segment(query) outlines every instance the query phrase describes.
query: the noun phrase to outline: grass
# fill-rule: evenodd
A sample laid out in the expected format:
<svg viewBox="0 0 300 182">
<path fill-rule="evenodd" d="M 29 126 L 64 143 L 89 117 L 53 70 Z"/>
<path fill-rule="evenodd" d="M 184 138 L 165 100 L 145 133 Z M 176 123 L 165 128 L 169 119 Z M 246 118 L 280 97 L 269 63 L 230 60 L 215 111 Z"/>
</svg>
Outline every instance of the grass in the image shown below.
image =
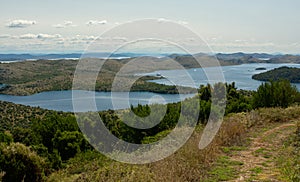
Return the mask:
<svg viewBox="0 0 300 182">
<path fill-rule="evenodd" d="M 243 162 L 238 161 L 234 161 L 230 160 L 230 158 L 226 156 L 222 156 L 218 158 L 215 165 L 208 174 L 210 175 L 210 179 L 207 181 L 224 181 L 231 180 L 236 178 L 238 173 L 237 166 L 239 166 L 243 165 Z"/>
<path fill-rule="evenodd" d="M 118 162 L 106 160 L 108 162 L 103 165 L 100 165 L 103 160 L 95 158 L 85 160 L 80 157 L 82 156 L 77 156 L 69 162 L 66 168 L 54 173 L 49 177 L 49 181 L 54 181 L 58 179 L 62 181 L 67 181 L 71 178 L 71 181 L 218 181 L 224 179 L 232 178 L 236 177 L 238 167 L 244 164 L 238 161 L 232 161 L 227 157 L 222 155 L 222 148 L 227 147 L 233 150 L 240 150 L 244 148 L 237 145 L 241 144 L 245 133 L 243 125 L 237 121 L 231 121 L 225 120 L 217 136 L 209 146 L 203 150 L 198 150 L 198 145 L 202 134 L 203 128 L 202 126 L 198 126 L 192 136 L 184 146 L 168 158 L 154 163 L 142 165 L 137 165 L 123 164 Z"/>
<path fill-rule="evenodd" d="M 277 165 L 280 167 L 283 177 L 284 180 L 289 181 L 300 181 L 300 122 L 298 122 L 297 126 L 297 130 L 294 135 L 290 136 L 281 149 L 280 148 L 279 154 L 276 161 Z"/>
<path fill-rule="evenodd" d="M 49 177 L 49 181 L 55 179 L 61 181 L 154 181 L 219 181 L 234 180 L 240 176 L 239 171 L 244 162 L 231 160 L 229 156 L 239 151 L 246 150 L 248 145 L 251 141 L 248 137 L 260 131 L 267 131 L 271 129 L 270 122 L 273 127 L 287 121 L 286 119 L 295 120 L 300 116 L 296 114 L 300 109 L 299 107 L 291 107 L 293 108 L 280 109 L 280 115 L 275 114 L 280 118 L 276 119 L 277 124 L 267 118 L 265 123 L 261 119 L 269 116 L 274 117 L 273 113 L 279 109 L 274 108 L 257 110 L 249 113 L 240 113 L 227 116 L 218 134 L 211 144 L 205 150 L 199 150 L 197 147 L 203 128 L 201 125 L 196 128 L 195 132 L 185 145 L 173 155 L 163 160 L 154 163 L 143 165 L 136 165 L 124 164 L 106 159 L 106 163 L 101 163 L 102 159 L 93 158 L 85 160 L 78 156 L 69 162 L 67 168 L 54 173 Z M 294 147 L 290 146 L 292 143 L 287 141 L 285 145 L 291 147 L 282 149 L 283 154 L 278 160 L 282 161 L 277 163 L 282 168 L 281 172 L 286 174 L 281 181 L 293 181 L 290 179 L 297 179 L 297 168 L 295 159 Z M 265 148 L 260 148 L 253 153 L 268 159 L 259 166 L 251 168 L 249 171 L 251 175 L 248 179 L 244 179 L 249 181 L 254 180 L 263 174 L 264 168 L 268 168 L 275 160 L 270 158 L 274 151 L 270 151 Z"/>
<path fill-rule="evenodd" d="M 239 151 L 245 150 L 247 148 L 244 146 L 231 146 L 229 147 L 222 147 L 222 151 L 227 154 L 229 154 Z"/>
<path fill-rule="evenodd" d="M 256 175 L 262 173 L 263 169 L 260 167 L 256 167 L 249 170 L 251 171 L 253 175 Z"/>
<path fill-rule="evenodd" d="M 272 157 L 271 151 L 268 151 L 270 150 L 263 148 L 259 148 L 261 149 L 256 149 L 258 150 L 254 151 L 254 156 L 258 157 L 259 156 L 263 156 L 261 157 L 267 158 L 267 159 Z"/>
<path fill-rule="evenodd" d="M 300 116 L 300 107 L 293 107 L 285 109 L 280 109 L 281 116 L 276 114 L 279 118 L 274 122 L 267 119 L 265 121 L 261 119 L 270 116 L 275 117 L 274 112 L 279 112 L 277 108 L 261 109 L 247 113 L 243 113 L 233 114 L 225 118 L 222 126 L 216 137 L 210 145 L 203 150 L 199 150 L 198 146 L 204 127 L 199 125 L 190 139 L 184 146 L 168 158 L 154 163 L 142 165 L 135 165 L 125 164 L 110 160 L 101 154 L 89 151 L 89 152 L 79 154 L 74 158 L 68 161 L 64 168 L 51 174 L 48 178 L 48 181 L 146 181 L 220 181 L 236 179 L 239 175 L 239 168 L 244 164 L 240 161 L 231 160 L 229 156 L 236 152 L 247 150 L 247 146 L 250 141 L 248 137 L 260 131 L 267 131 L 271 129 L 270 122 L 274 127 L 288 121 L 287 118 L 291 121 L 297 120 Z M 299 169 L 300 157 L 299 150 L 299 140 L 296 139 L 299 132 L 291 136 L 289 140 L 284 143 L 284 147 L 278 152 L 282 155 L 276 156 L 276 164 L 280 166 L 284 181 L 299 181 Z M 3 102 L 0 108 L 8 114 L 4 117 L 20 117 L 25 118 L 24 122 L 34 117 L 35 113 L 39 113 L 40 109 L 32 109 L 28 107 L 9 104 L 5 107 Z M 263 168 L 269 166 L 273 159 L 268 158 L 260 167 L 253 167 L 250 171 L 254 179 L 256 175 L 260 175 L 264 172 Z M 253 152 L 258 155 L 266 157 L 274 152 L 266 150 L 266 148 L 261 148 Z M 29 111 L 33 113 L 29 115 L 24 115 Z"/>
</svg>

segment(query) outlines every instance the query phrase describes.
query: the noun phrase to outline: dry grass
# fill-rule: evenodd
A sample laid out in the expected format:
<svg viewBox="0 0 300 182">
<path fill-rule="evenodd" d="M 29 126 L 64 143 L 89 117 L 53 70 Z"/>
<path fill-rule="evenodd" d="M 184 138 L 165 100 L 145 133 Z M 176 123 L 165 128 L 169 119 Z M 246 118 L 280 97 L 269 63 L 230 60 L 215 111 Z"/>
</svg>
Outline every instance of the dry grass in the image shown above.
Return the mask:
<svg viewBox="0 0 300 182">
<path fill-rule="evenodd" d="M 232 161 L 224 161 L 220 163 L 220 159 L 224 156 L 223 149 L 232 147 L 243 148 L 248 145 L 247 138 L 251 132 L 254 133 L 259 129 L 260 130 L 267 127 L 270 123 L 277 124 L 274 122 L 284 122 L 296 120 L 300 115 L 300 107 L 296 106 L 285 109 L 269 108 L 271 109 L 261 109 L 246 113 L 233 114 L 226 117 L 220 130 L 211 144 L 203 150 L 199 150 L 198 146 L 203 129 L 200 125 L 185 145 L 171 156 L 163 160 L 153 163 L 145 165 L 130 165 L 112 161 L 102 166 L 98 162 L 92 161 L 84 165 L 91 167 L 86 167 L 87 170 L 83 170 L 77 173 L 71 173 L 66 169 L 53 174 L 50 176 L 49 181 L 132 181 L 217 181 L 221 179 L 217 175 L 232 173 L 231 178 L 234 178 L 237 171 L 228 171 L 228 165 L 231 165 Z M 235 170 L 236 166 L 231 169 Z"/>
<path fill-rule="evenodd" d="M 143 165 L 133 165 L 116 162 L 112 162 L 104 167 L 99 166 L 97 163 L 93 162 L 94 170 L 86 170 L 79 174 L 68 174 L 67 170 L 52 174 L 48 181 L 57 181 L 54 179 L 58 179 L 61 181 L 135 181 L 202 181 L 207 179 L 210 177 L 209 170 L 220 155 L 222 146 L 228 146 L 242 144 L 243 139 L 245 132 L 245 128 L 241 122 L 240 123 L 237 117 L 234 121 L 226 119 L 218 134 L 211 144 L 203 150 L 199 150 L 198 146 L 201 136 L 202 129 L 197 129 L 185 145 L 171 156 L 163 160 L 154 163 Z"/>
</svg>

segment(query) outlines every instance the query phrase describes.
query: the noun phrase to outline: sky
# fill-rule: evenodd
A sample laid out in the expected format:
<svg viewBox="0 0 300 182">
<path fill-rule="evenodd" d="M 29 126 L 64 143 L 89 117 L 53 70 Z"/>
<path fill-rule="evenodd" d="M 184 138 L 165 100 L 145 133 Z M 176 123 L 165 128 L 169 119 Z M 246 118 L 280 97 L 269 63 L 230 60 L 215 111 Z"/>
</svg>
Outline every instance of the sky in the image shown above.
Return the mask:
<svg viewBox="0 0 300 182">
<path fill-rule="evenodd" d="M 113 0 L 109 1 L 105 0 L 36 0 L 14 0 L 6 1 L 2 0 L 0 8 L 0 53 L 63 53 L 82 52 L 98 37 L 115 27 L 131 21 L 150 18 L 161 20 L 170 20 L 188 28 L 194 32 L 202 38 L 214 52 L 222 52 L 226 53 L 239 52 L 255 52 L 300 54 L 300 0 L 193 0 L 149 0 L 145 1 L 139 0 Z M 126 43 L 126 37 L 116 36 L 105 39 L 105 44 L 109 45 L 118 42 L 122 42 Z M 144 26 L 140 26 L 137 31 L 146 31 Z"/>
</svg>

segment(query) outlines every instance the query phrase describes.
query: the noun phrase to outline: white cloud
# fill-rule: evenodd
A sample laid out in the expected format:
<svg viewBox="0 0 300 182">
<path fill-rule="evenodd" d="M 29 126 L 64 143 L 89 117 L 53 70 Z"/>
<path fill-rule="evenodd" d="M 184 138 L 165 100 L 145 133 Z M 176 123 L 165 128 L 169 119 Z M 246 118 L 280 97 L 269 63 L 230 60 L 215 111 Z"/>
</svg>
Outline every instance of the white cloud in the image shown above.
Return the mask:
<svg viewBox="0 0 300 182">
<path fill-rule="evenodd" d="M 96 25 L 102 25 L 107 24 L 107 20 L 100 20 L 102 21 L 94 20 L 90 20 L 85 24 L 89 26 Z"/>
<path fill-rule="evenodd" d="M 129 40 L 125 37 L 113 37 L 112 40 L 120 41 L 124 41 L 125 42 Z"/>
<path fill-rule="evenodd" d="M 177 23 L 183 25 L 187 25 L 188 23 L 188 22 L 180 20 L 179 21 L 175 21 L 163 18 L 159 18 L 156 20 L 160 23 L 170 22 Z"/>
<path fill-rule="evenodd" d="M 59 34 L 49 35 L 51 34 L 38 34 L 37 37 L 39 39 L 55 39 L 63 37 Z"/>
<path fill-rule="evenodd" d="M 64 24 L 65 26 L 69 26 L 73 25 L 73 22 L 71 21 L 65 21 Z"/>
<path fill-rule="evenodd" d="M 17 38 L 24 39 L 43 39 L 41 40 L 50 39 L 58 39 L 63 37 L 59 34 L 49 35 L 51 34 L 24 34 L 22 35 L 21 35 Z"/>
<path fill-rule="evenodd" d="M 88 41 L 92 41 L 97 39 L 97 37 L 93 36 L 86 36 L 84 37 L 80 40 Z"/>
<path fill-rule="evenodd" d="M 57 25 L 53 25 L 53 27 L 58 28 L 65 28 L 65 26 L 61 24 L 55 24 Z"/>
<path fill-rule="evenodd" d="M 98 37 L 90 35 L 77 35 L 74 37 L 72 37 L 67 40 L 75 42 L 78 41 L 76 42 L 89 41 L 93 41 L 100 38 L 98 38 Z"/>
<path fill-rule="evenodd" d="M 64 44 L 64 41 L 59 41 L 55 44 L 62 45 Z"/>
<path fill-rule="evenodd" d="M 36 21 L 28 20 L 12 20 L 14 21 L 10 21 L 7 25 L 7 27 L 12 28 L 23 28 L 31 26 L 37 24 L 37 23 Z"/>
<path fill-rule="evenodd" d="M 0 38 L 10 38 L 12 36 L 8 34 L 2 34 L 1 33 Z"/>
<path fill-rule="evenodd" d="M 21 39 L 33 39 L 37 38 L 37 35 L 33 34 L 25 34 L 18 37 Z"/>
<path fill-rule="evenodd" d="M 171 21 L 164 18 L 158 18 L 157 21 L 161 23 L 164 22 L 169 22 Z"/>
<path fill-rule="evenodd" d="M 64 23 L 63 24 L 59 24 L 53 25 L 53 27 L 58 28 L 59 28 L 74 27 L 78 25 L 74 25 L 72 21 L 64 21 Z"/>
<path fill-rule="evenodd" d="M 182 25 L 187 25 L 189 23 L 185 21 L 181 21 L 181 20 L 176 23 L 178 23 Z"/>
</svg>

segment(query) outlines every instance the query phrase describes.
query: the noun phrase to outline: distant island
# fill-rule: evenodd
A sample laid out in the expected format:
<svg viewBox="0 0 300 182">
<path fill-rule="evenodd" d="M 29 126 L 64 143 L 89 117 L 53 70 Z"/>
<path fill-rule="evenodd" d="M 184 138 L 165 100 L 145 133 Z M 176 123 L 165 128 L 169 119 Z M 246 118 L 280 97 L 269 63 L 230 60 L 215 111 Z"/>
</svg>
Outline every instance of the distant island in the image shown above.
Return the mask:
<svg viewBox="0 0 300 182">
<path fill-rule="evenodd" d="M 284 66 L 284 67 L 277 68 L 263 73 L 257 74 L 252 76 L 252 79 L 263 81 L 277 81 L 283 79 L 290 81 L 292 83 L 300 83 L 300 69 L 298 68 L 292 68 Z"/>
<path fill-rule="evenodd" d="M 200 68 L 203 66 L 215 66 L 214 62 L 216 58 L 221 66 L 237 65 L 255 63 L 289 63 L 300 64 L 300 55 L 276 55 L 256 53 L 250 54 L 244 53 L 222 54 L 209 55 L 202 53 L 191 55 L 178 54 L 162 55 L 151 55 L 128 53 L 123 53 L 111 55 L 107 61 L 104 57 L 109 53 L 92 53 L 84 55 L 75 54 L 50 54 L 42 55 L 20 54 L 0 54 L 0 83 L 6 84 L 0 87 L 0 94 L 19 95 L 29 95 L 45 91 L 69 90 L 72 89 L 72 83 L 75 70 L 80 58 L 86 61 L 105 62 L 102 67 L 101 76 L 98 76 L 95 86 L 95 91 L 111 91 L 111 86 L 113 82 L 114 78 L 121 68 L 135 58 L 139 58 L 143 62 L 143 69 L 139 70 L 139 73 L 147 73 L 159 70 L 174 70 L 179 68 L 173 63 L 175 61 L 185 68 L 190 69 Z M 162 75 L 158 74 L 151 77 L 143 77 L 137 80 L 132 86 L 131 91 L 147 91 L 156 93 L 177 94 L 176 86 L 161 85 L 157 83 L 149 82 L 150 80 L 163 79 Z M 136 69 L 132 66 L 122 78 L 124 83 L 129 82 L 136 77 Z M 185 93 L 190 93 L 194 91 L 194 88 L 181 87 Z M 263 78 L 255 76 L 253 79 L 265 80 L 267 81 L 271 79 L 278 80 L 273 78 Z M 299 82 L 298 75 L 291 81 Z M 153 60 L 158 64 L 153 68 Z M 289 79 L 286 75 L 282 78 Z M 124 91 L 124 89 L 120 89 L 117 91 Z M 199 59 L 201 64 L 198 63 Z"/>
<path fill-rule="evenodd" d="M 263 67 L 259 67 L 254 70 L 267 70 L 267 69 Z"/>
</svg>

